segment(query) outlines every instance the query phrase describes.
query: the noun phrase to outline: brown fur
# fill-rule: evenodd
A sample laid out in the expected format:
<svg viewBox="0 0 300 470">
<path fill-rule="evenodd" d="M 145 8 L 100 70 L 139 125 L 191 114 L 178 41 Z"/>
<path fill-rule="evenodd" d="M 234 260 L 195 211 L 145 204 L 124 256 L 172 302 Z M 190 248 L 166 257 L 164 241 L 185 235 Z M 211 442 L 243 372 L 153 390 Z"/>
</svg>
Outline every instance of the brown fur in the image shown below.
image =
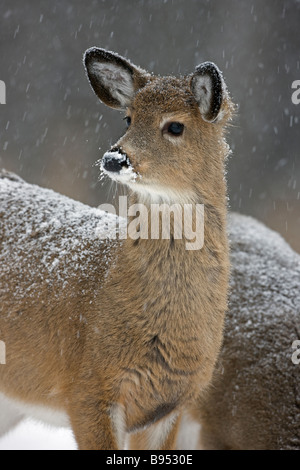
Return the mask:
<svg viewBox="0 0 300 470">
<path fill-rule="evenodd" d="M 224 118 L 214 125 L 203 120 L 189 87 L 190 78 L 153 78 L 137 92 L 128 111 L 132 118 L 131 127 L 117 144 L 129 155 L 132 165 L 142 176 L 144 185 L 155 183 L 178 192 L 179 203 L 185 202 L 185 194 L 192 203 L 205 203 L 205 245 L 201 251 L 185 251 L 185 240 L 126 240 L 122 243 L 105 243 L 98 247 L 85 244 L 92 255 L 86 265 L 90 273 L 71 276 L 68 267 L 69 283 L 62 288 L 64 273 L 56 280 L 40 265 L 40 276 L 36 279 L 38 294 L 19 298 L 12 295 L 22 284 L 24 292 L 32 287 L 30 264 L 23 263 L 21 273 L 18 266 L 1 268 L 0 283 L 9 287 L 1 292 L 0 333 L 7 346 L 7 365 L 0 368 L 0 391 L 6 395 L 24 402 L 44 405 L 67 412 L 80 449 L 117 449 L 119 445 L 113 413 L 123 413 L 125 432 L 134 433 L 162 422 L 172 415 L 177 422 L 181 412 L 210 382 L 222 339 L 224 315 L 227 307 L 228 273 L 229 267 L 226 228 L 226 187 L 224 179 L 224 160 L 228 150 L 224 138 L 224 127 L 231 112 L 231 104 L 227 94 L 223 104 Z M 0 209 L 0 224 L 15 224 L 14 234 L 9 247 L 12 253 L 19 241 L 17 236 L 27 219 L 34 220 L 38 211 L 44 211 L 47 204 L 32 208 L 16 200 L 20 216 L 18 222 L 10 219 L 10 201 L 2 198 Z M 172 145 L 159 134 L 159 118 L 167 113 L 174 120 L 184 120 L 186 134 L 178 144 Z M 177 424 L 160 441 L 159 448 L 174 448 Z M 31 262 L 39 266 L 44 253 L 37 242 L 37 250 Z M 131 202 L 142 201 L 150 208 L 150 199 L 140 199 L 139 193 L 131 193 Z M 81 246 L 74 246 L 68 254 L 71 258 L 80 255 Z M 108 268 L 104 260 L 109 246 L 110 259 Z M 38 226 L 32 237 L 39 237 Z M 10 258 L 3 258 L 8 265 Z M 1 235 L 0 243 L 6 242 Z"/>
<path fill-rule="evenodd" d="M 300 364 L 292 362 L 293 342 L 300 339 L 300 258 L 279 235 L 252 218 L 234 214 L 229 222 L 231 246 L 231 293 L 224 334 L 223 344 L 211 383 L 204 394 L 199 396 L 198 403 L 191 415 L 201 423 L 200 448 L 214 450 L 300 450 Z M 190 442 L 197 436 L 191 435 L 185 420 L 181 432 L 181 441 Z"/>
</svg>

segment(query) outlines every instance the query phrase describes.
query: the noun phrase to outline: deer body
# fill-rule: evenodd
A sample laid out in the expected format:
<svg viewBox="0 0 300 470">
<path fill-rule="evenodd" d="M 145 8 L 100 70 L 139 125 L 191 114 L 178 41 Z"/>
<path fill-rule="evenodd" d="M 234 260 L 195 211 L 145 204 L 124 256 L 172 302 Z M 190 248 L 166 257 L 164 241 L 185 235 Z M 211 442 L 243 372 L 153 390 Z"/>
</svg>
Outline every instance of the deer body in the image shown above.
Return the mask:
<svg viewBox="0 0 300 470">
<path fill-rule="evenodd" d="M 292 363 L 292 342 L 300 338 L 299 311 L 299 257 L 278 235 L 253 219 L 235 214 L 229 220 L 229 233 L 231 249 L 231 292 L 223 345 L 214 372 L 212 382 L 193 409 L 193 417 L 202 424 L 200 448 L 213 449 L 299 449 L 299 365 Z M 0 172 L 0 192 L 1 208 L 6 207 L 10 214 L 10 233 L 23 241 L 9 253 L 11 267 L 19 264 L 25 234 L 28 238 L 27 253 L 13 297 L 23 294 L 19 289 L 27 277 L 29 287 L 31 278 L 42 265 L 33 264 L 37 240 L 31 237 L 40 221 L 41 213 L 45 214 L 40 236 L 39 245 L 51 235 L 57 246 L 56 252 L 51 246 L 52 261 L 45 259 L 44 272 L 52 283 L 64 272 L 64 280 L 69 282 L 80 273 L 82 279 L 87 276 L 92 279 L 93 266 L 92 259 L 98 260 L 99 251 L 105 244 L 95 235 L 97 227 L 113 224 L 114 220 L 101 212 L 39 187 L 30 185 L 10 174 Z M 69 426 L 70 422 L 64 398 L 53 400 L 58 390 L 49 379 L 49 387 L 35 400 L 28 400 L 19 386 L 13 394 L 11 389 L 4 389 L 5 365 L 0 366 L 1 379 L 0 410 L 0 435 L 12 427 L 25 416 L 31 416 L 51 424 Z M 53 337 L 36 355 L 36 347 L 30 352 L 27 345 L 22 351 L 19 370 L 14 380 L 22 381 L 22 373 L 32 373 L 23 367 L 34 359 L 33 367 L 42 370 L 45 357 L 52 351 L 64 360 L 65 340 L 63 336 L 61 346 L 54 347 Z M 190 449 L 191 442 L 198 440 L 198 429 L 191 429 L 185 424 L 180 435 L 179 448 Z M 1 279 L 1 327 L 11 304 L 11 292 L 7 303 L 3 303 L 6 284 L 4 275 Z M 169 418 L 151 438 L 159 441 L 160 435 L 159 430 L 166 433 L 173 422 Z M 81 326 L 72 335 L 71 346 L 78 345 L 82 339 Z M 27 210 L 26 225 L 20 226 L 20 213 Z M 117 421 L 121 422 L 122 414 L 116 409 L 114 414 Z M 79 316 L 78 325 L 86 324 L 86 316 Z M 77 260 L 70 247 L 78 245 Z M 32 286 L 34 297 L 39 295 L 38 286 Z M 62 280 L 55 282 L 60 290 L 64 289 Z M 66 314 L 66 326 L 74 322 Z M 29 347 L 37 331 L 33 327 Z M 81 361 L 80 353 L 76 357 L 77 369 Z M 53 308 L 55 296 L 50 296 L 49 301 Z M 16 325 L 22 317 L 14 315 Z M 27 263 L 32 263 L 31 269 L 26 268 Z M 1 264 L 2 270 L 4 258 L 2 253 Z M 3 340 L 4 333 L 2 328 L 0 336 Z M 3 237 L 0 244 L 3 250 Z M 105 258 L 110 252 L 106 249 Z"/>
<path fill-rule="evenodd" d="M 184 239 L 175 239 L 175 224 L 171 224 L 170 239 L 146 240 L 99 240 L 99 230 L 110 230 L 113 217 L 98 211 L 89 222 L 88 209 L 71 201 L 61 203 L 56 195 L 46 190 L 40 192 L 32 205 L 27 203 L 33 190 L 30 185 L 4 178 L 0 179 L 1 266 L 0 279 L 0 339 L 6 342 L 7 358 L 6 365 L 0 369 L 0 392 L 8 399 L 38 408 L 43 406 L 67 416 L 81 449 L 119 449 L 125 446 L 126 434 L 142 434 L 143 448 L 175 448 L 176 431 L 183 408 L 195 399 L 210 381 L 221 343 L 227 296 L 229 263 L 226 229 L 226 186 L 224 180 L 224 159 L 228 150 L 224 140 L 224 127 L 231 114 L 231 106 L 221 74 L 214 65 L 206 63 L 191 76 L 180 79 L 152 77 L 115 54 L 94 48 L 86 52 L 85 63 L 90 81 L 99 98 L 110 106 L 126 110 L 131 125 L 126 133 L 102 160 L 103 171 L 113 178 L 129 186 L 131 203 L 143 202 L 147 209 L 147 216 L 140 219 L 140 229 L 148 222 L 152 202 L 205 204 L 205 244 L 202 250 L 187 252 Z"/>
<path fill-rule="evenodd" d="M 293 344 L 300 339 L 300 256 L 276 233 L 251 218 L 234 214 L 230 221 L 231 263 L 231 292 L 223 344 L 211 384 L 198 401 L 198 406 L 194 411 L 194 416 L 201 424 L 201 434 L 200 445 L 202 449 L 263 450 L 300 450 L 300 364 L 293 360 Z"/>
</svg>

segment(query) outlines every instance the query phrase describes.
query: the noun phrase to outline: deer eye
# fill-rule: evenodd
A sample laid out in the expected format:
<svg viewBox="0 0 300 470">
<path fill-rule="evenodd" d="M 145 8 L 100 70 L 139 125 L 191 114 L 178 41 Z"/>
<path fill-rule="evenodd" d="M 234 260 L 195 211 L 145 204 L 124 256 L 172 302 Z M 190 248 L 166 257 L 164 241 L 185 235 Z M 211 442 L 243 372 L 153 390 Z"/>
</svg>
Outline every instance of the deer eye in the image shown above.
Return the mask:
<svg viewBox="0 0 300 470">
<path fill-rule="evenodd" d="M 165 124 L 162 130 L 163 134 L 167 133 L 170 135 L 177 137 L 182 135 L 184 129 L 184 125 L 178 122 L 170 122 Z"/>
<path fill-rule="evenodd" d="M 126 116 L 124 119 L 126 123 L 127 128 L 129 128 L 129 127 L 131 123 L 131 117 L 130 116 Z"/>
</svg>

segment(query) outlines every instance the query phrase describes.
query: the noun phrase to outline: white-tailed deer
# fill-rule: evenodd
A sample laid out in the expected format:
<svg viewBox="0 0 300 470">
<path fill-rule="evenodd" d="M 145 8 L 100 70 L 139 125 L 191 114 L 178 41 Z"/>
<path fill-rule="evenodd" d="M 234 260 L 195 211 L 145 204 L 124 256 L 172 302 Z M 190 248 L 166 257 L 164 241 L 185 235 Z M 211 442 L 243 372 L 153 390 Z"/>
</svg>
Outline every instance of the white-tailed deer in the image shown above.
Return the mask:
<svg viewBox="0 0 300 470">
<path fill-rule="evenodd" d="M 170 239 L 99 240 L 99 230 L 110 229 L 112 217 L 47 191 L 2 176 L 0 184 L 0 339 L 6 343 L 6 365 L 0 367 L 0 388 L 5 408 L 5 429 L 23 414 L 31 414 L 60 423 L 70 422 L 80 449 L 124 449 L 127 434 L 132 434 L 131 447 L 155 449 L 174 449 L 181 412 L 209 385 L 221 344 L 224 316 L 227 306 L 229 259 L 226 226 L 226 185 L 224 177 L 224 162 L 228 151 L 223 132 L 234 110 L 221 74 L 215 64 L 204 62 L 190 75 L 182 78 L 152 76 L 116 54 L 92 47 L 85 55 L 85 64 L 90 83 L 101 101 L 109 106 L 126 112 L 127 132 L 102 159 L 102 170 L 113 179 L 129 187 L 131 204 L 142 203 L 148 208 L 146 216 L 140 218 L 140 231 L 149 222 L 151 203 L 205 204 L 204 248 L 188 252 L 184 232 L 181 239 L 175 238 L 175 221 L 171 222 Z"/>
<path fill-rule="evenodd" d="M 200 449 L 237 449 L 300 450 L 300 272 L 300 256 L 292 250 L 279 234 L 270 230 L 250 217 L 232 215 L 229 220 L 231 255 L 231 288 L 229 308 L 226 318 L 224 340 L 212 381 L 206 392 L 199 397 L 198 404 L 192 411 L 193 418 L 201 424 L 200 441 Z M 186 426 L 181 429 L 179 447 L 186 448 L 187 443 L 198 441 L 197 431 Z"/>
</svg>

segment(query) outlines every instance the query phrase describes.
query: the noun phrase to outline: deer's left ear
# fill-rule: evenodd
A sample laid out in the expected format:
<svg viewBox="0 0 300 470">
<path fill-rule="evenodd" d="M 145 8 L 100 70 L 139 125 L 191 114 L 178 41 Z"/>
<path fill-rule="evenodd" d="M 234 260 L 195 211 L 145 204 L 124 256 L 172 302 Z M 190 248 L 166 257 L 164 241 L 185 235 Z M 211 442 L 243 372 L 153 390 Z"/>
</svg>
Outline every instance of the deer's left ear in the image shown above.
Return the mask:
<svg viewBox="0 0 300 470">
<path fill-rule="evenodd" d="M 191 90 L 198 104 L 203 119 L 208 122 L 218 122 L 225 115 L 222 112 L 227 96 L 227 89 L 221 73 L 217 66 L 211 62 L 205 62 L 196 67 L 196 71 L 192 74 L 190 84 Z"/>
<path fill-rule="evenodd" d="M 117 109 L 124 109 L 130 105 L 137 90 L 143 87 L 149 78 L 149 74 L 144 71 L 116 53 L 110 52 L 100 48 L 93 47 L 86 51 L 84 57 L 84 63 L 89 80 L 92 87 L 98 98 L 108 106 Z"/>
</svg>

